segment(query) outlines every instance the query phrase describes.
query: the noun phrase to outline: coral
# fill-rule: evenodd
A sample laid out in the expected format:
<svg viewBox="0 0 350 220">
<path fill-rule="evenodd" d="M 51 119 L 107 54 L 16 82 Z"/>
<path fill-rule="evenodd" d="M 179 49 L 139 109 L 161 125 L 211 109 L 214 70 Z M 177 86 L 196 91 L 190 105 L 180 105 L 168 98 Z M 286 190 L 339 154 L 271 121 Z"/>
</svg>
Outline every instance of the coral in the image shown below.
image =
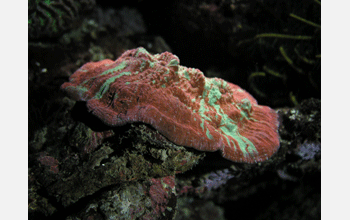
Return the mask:
<svg viewBox="0 0 350 220">
<path fill-rule="evenodd" d="M 29 0 L 28 23 L 28 30 L 30 39 L 34 39 L 42 37 L 49 37 L 56 36 L 65 31 L 71 28 L 74 22 L 78 19 L 80 14 L 86 10 L 91 9 L 95 4 L 95 0 L 81 0 L 77 1 L 69 0 Z"/>
<path fill-rule="evenodd" d="M 72 75 L 69 82 L 64 83 L 61 87 L 71 98 L 77 101 L 85 101 L 89 111 L 109 126 L 119 126 L 134 122 L 142 122 L 151 125 L 171 141 L 176 144 L 194 148 L 203 151 L 221 151 L 224 158 L 234 161 L 251 163 L 265 161 L 277 151 L 279 144 L 277 113 L 266 106 L 258 105 L 255 99 L 249 94 L 238 86 L 217 78 L 206 78 L 200 70 L 186 67 L 179 65 L 179 58 L 168 52 L 152 55 L 142 47 L 124 52 L 125 53 L 115 61 L 105 60 L 85 64 Z"/>
</svg>

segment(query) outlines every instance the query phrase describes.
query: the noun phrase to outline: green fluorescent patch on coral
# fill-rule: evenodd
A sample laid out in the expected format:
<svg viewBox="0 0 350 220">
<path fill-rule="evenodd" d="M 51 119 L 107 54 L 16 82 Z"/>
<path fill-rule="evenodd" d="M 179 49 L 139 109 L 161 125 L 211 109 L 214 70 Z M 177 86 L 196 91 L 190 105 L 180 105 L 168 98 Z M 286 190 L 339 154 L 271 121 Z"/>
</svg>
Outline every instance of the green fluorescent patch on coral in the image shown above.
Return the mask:
<svg viewBox="0 0 350 220">
<path fill-rule="evenodd" d="M 205 84 L 200 107 L 199 112 L 202 119 L 201 127 L 204 131 L 205 125 L 205 121 L 211 121 L 217 119 L 211 118 L 205 113 L 209 111 L 210 106 L 215 109 L 210 109 L 216 111 L 217 115 L 221 116 L 220 130 L 223 132 L 226 137 L 226 141 L 231 148 L 231 143 L 236 150 L 237 145 L 243 153 L 245 157 L 256 155 L 258 153 L 253 143 L 243 136 L 239 134 L 238 129 L 236 122 L 231 119 L 228 115 L 224 113 L 220 106 L 217 102 L 221 97 L 220 87 L 227 86 L 220 81 L 222 80 L 218 80 L 214 79 L 207 79 Z M 251 107 L 249 100 L 243 98 L 241 108 L 250 111 Z M 209 106 L 207 106 L 204 100 L 207 96 L 209 98 L 208 102 Z M 242 113 L 244 118 L 249 116 L 245 112 L 241 111 L 241 115 Z M 229 141 L 228 137 L 233 138 L 237 142 Z M 212 137 L 208 135 L 208 129 L 206 132 L 208 138 Z"/>
<path fill-rule="evenodd" d="M 172 59 L 168 64 L 168 66 L 175 66 L 179 65 L 179 64 L 178 60 L 174 59 Z"/>
<path fill-rule="evenodd" d="M 125 75 L 129 75 L 132 73 L 130 72 L 123 72 L 106 80 L 105 82 L 100 88 L 99 92 L 97 92 L 94 98 L 98 99 L 102 98 L 104 94 L 108 91 L 109 88 L 111 83 L 112 83 L 117 79 Z"/>
<path fill-rule="evenodd" d="M 117 66 L 111 69 L 109 69 L 103 72 L 101 75 L 105 75 L 113 73 L 117 73 L 119 71 L 123 69 L 127 66 L 127 63 L 124 61 Z"/>
</svg>

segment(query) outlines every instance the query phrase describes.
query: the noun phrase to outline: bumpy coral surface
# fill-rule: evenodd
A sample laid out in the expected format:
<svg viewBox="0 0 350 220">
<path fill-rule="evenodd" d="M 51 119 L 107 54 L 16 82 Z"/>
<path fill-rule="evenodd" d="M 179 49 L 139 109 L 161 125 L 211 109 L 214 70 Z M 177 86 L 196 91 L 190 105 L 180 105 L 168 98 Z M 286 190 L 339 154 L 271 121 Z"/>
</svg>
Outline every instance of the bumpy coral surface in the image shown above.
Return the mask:
<svg viewBox="0 0 350 220">
<path fill-rule="evenodd" d="M 206 78 L 200 70 L 179 65 L 178 57 L 168 52 L 152 55 L 142 47 L 127 51 L 115 61 L 105 60 L 85 64 L 70 77 L 70 81 L 63 84 L 61 88 L 72 98 L 77 101 L 85 101 L 89 111 L 109 126 L 119 126 L 134 122 L 143 122 L 151 125 L 171 141 L 178 145 L 183 145 L 203 151 L 221 151 L 224 158 L 234 161 L 251 163 L 263 161 L 269 158 L 279 148 L 279 139 L 277 131 L 278 123 L 275 111 L 265 106 L 258 105 L 255 99 L 249 94 L 238 86 L 218 78 Z"/>
</svg>

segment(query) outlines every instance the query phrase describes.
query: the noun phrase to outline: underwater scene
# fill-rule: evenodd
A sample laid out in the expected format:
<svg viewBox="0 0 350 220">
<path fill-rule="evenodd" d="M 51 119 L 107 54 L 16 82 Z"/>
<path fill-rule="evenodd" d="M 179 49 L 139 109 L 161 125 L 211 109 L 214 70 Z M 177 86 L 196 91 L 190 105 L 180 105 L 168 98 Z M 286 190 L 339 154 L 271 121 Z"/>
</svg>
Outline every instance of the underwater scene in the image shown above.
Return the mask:
<svg viewBox="0 0 350 220">
<path fill-rule="evenodd" d="M 28 167 L 28 219 L 102 220 L 108 219 L 143 220 L 206 220 L 321 219 L 321 0 L 208 0 L 172 1 L 136 0 L 123 1 L 89 0 L 28 0 Z"/>
</svg>

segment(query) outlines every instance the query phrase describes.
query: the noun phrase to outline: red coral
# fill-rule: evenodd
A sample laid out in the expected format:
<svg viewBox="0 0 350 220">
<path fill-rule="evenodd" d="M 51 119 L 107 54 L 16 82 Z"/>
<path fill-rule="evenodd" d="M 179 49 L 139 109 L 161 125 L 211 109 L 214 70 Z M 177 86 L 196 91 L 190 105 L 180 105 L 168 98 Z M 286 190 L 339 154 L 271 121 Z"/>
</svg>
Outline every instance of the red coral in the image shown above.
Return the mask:
<svg viewBox="0 0 350 220">
<path fill-rule="evenodd" d="M 86 63 L 70 77 L 70 82 L 62 84 L 62 89 L 66 91 L 70 97 L 78 101 L 86 101 L 88 109 L 105 123 L 111 126 L 118 126 L 133 122 L 143 122 L 151 125 L 175 144 L 182 145 L 205 151 L 212 151 L 221 150 L 224 158 L 234 161 L 252 163 L 266 160 L 277 151 L 279 145 L 277 113 L 268 107 L 258 105 L 255 99 L 249 94 L 238 86 L 217 78 L 206 78 L 200 70 L 179 65 L 179 58 L 169 52 L 153 55 L 149 54 L 143 47 L 124 52 L 116 61 L 108 60 Z"/>
</svg>

